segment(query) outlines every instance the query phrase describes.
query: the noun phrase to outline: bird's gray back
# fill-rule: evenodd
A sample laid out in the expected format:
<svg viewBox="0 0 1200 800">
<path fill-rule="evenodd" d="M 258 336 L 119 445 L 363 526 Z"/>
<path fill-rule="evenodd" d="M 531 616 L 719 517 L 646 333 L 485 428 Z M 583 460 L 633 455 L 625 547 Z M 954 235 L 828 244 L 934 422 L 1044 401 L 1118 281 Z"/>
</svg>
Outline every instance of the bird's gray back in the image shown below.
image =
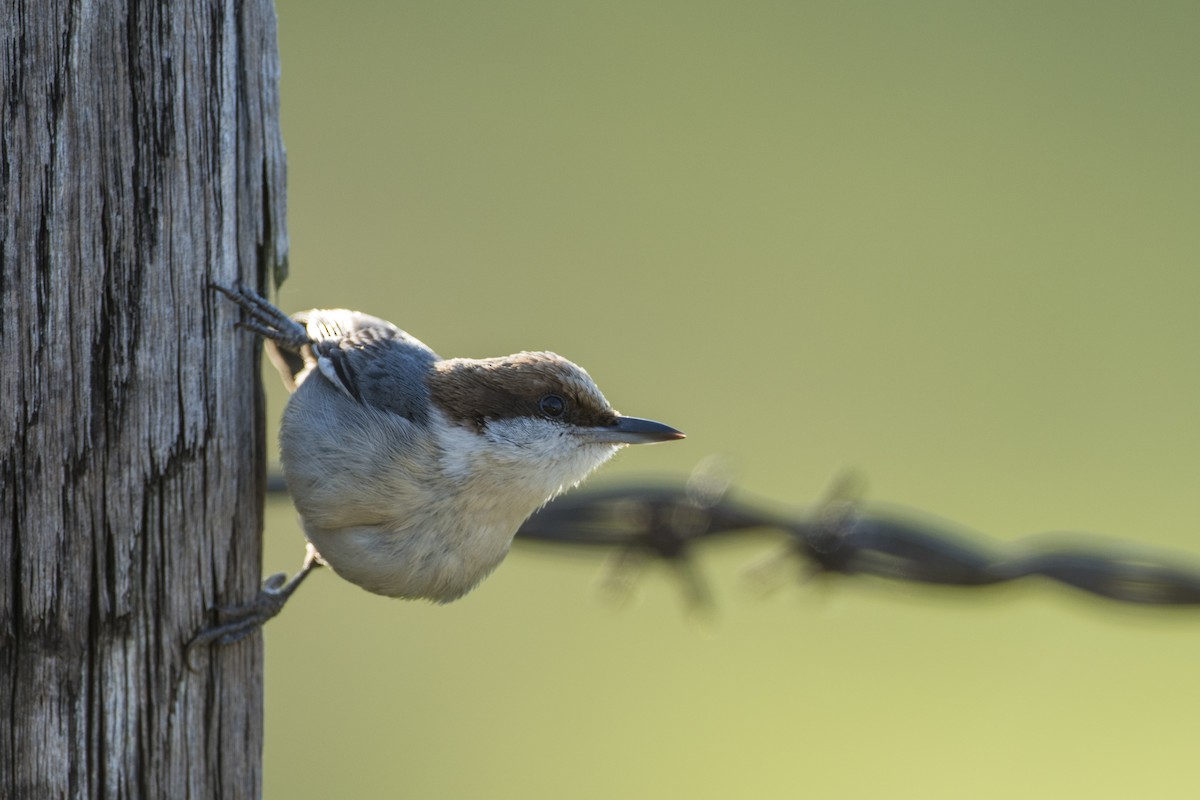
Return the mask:
<svg viewBox="0 0 1200 800">
<path fill-rule="evenodd" d="M 395 413 L 422 424 L 427 421 L 429 410 L 429 391 L 425 378 L 439 358 L 427 345 L 383 319 L 344 309 L 314 309 L 294 314 L 293 319 L 305 326 L 312 341 L 312 351 L 318 361 L 320 376 L 357 401 L 375 408 Z"/>
</svg>

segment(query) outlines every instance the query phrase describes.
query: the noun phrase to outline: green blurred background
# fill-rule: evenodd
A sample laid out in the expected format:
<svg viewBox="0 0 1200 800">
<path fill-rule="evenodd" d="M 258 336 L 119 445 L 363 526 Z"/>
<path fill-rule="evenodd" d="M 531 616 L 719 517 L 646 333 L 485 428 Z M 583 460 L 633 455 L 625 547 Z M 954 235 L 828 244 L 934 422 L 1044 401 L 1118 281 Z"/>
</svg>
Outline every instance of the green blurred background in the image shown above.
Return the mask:
<svg viewBox="0 0 1200 800">
<path fill-rule="evenodd" d="M 619 409 L 686 429 L 686 442 L 624 452 L 597 478 L 686 473 L 703 457 L 720 453 L 735 465 L 738 488 L 785 507 L 811 504 L 843 467 L 863 470 L 873 498 L 914 506 L 1006 539 L 1041 531 L 1081 529 L 1200 555 L 1200 373 L 1195 362 L 1200 296 L 1200 5 L 1184 2 L 339 3 L 279 1 L 292 257 L 282 307 L 350 306 L 396 321 L 448 357 L 551 348 L 586 366 Z M 716 589 L 720 616 L 706 633 L 689 624 L 671 575 L 651 568 L 619 610 L 597 597 L 604 561 L 521 545 L 479 590 L 447 608 L 387 600 L 319 572 L 267 631 L 266 797 L 562 798 L 1195 797 L 1200 614 L 1122 608 L 1047 585 L 978 592 L 934 591 L 870 580 L 785 588 L 763 600 L 748 589 L 740 569 L 770 547 L 758 539 L 701 550 L 700 567 Z M 265 571 L 296 568 L 304 546 L 289 503 L 269 504 Z M 268 374 L 272 420 L 286 399 Z"/>
</svg>

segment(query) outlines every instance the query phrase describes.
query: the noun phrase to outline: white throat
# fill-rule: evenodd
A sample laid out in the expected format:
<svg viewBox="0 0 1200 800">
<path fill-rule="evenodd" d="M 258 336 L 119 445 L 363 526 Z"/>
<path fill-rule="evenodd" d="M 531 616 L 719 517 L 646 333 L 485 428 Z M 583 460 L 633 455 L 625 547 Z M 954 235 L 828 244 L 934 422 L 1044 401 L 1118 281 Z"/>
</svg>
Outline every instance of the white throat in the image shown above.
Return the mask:
<svg viewBox="0 0 1200 800">
<path fill-rule="evenodd" d="M 571 433 L 569 427 L 552 421 L 525 417 L 489 421 L 481 432 L 450 423 L 443 417 L 433 425 L 441 452 L 443 471 L 451 479 L 462 484 L 471 502 L 479 502 L 494 509 L 499 505 L 509 507 L 519 523 L 535 510 L 561 492 L 574 486 L 616 453 L 618 445 L 588 443 Z"/>
</svg>

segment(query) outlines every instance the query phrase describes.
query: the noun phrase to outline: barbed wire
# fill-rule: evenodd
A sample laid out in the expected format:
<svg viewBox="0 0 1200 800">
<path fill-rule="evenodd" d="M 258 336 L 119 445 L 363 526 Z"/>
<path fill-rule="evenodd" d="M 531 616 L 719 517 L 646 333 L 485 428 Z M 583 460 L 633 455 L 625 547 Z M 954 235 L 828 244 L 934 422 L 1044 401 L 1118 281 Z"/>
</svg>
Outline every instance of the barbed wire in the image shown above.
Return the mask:
<svg viewBox="0 0 1200 800">
<path fill-rule="evenodd" d="M 728 477 L 707 463 L 686 479 L 629 482 L 575 490 L 555 499 L 528 519 L 518 531 L 517 540 L 581 548 L 606 548 L 616 551 L 608 585 L 628 584 L 635 565 L 649 557 L 669 564 L 681 578 L 686 601 L 693 610 L 702 612 L 712 607 L 712 593 L 693 565 L 696 546 L 713 539 L 754 535 L 774 537 L 784 545 L 749 568 L 750 576 L 765 582 L 791 563 L 800 581 L 822 575 L 869 576 L 914 583 L 977 588 L 1040 577 L 1119 603 L 1164 606 L 1200 606 L 1200 566 L 1185 556 L 1081 534 L 1040 534 L 1009 542 L 991 541 L 963 527 L 906 509 L 865 504 L 863 480 L 855 474 L 842 475 L 813 510 L 785 513 L 771 510 L 766 503 L 736 497 Z M 267 491 L 287 492 L 282 480 L 270 478 Z"/>
</svg>

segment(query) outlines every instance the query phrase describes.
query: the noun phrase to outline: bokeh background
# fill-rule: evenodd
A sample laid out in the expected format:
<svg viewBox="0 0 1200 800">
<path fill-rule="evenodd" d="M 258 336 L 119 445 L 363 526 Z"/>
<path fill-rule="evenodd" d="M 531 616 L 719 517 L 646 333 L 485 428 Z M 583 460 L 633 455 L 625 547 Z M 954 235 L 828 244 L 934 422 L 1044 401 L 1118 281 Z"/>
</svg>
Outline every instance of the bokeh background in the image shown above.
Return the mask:
<svg viewBox="0 0 1200 800">
<path fill-rule="evenodd" d="M 596 479 L 683 474 L 714 453 L 734 464 L 737 488 L 784 508 L 812 504 L 842 468 L 861 469 L 875 498 L 926 510 L 1004 540 L 1039 531 L 1088 531 L 1200 556 L 1200 374 L 1195 357 L 1200 328 L 1200 7 L 1193 3 L 1059 2 L 328 2 L 279 0 L 293 273 L 278 296 L 282 307 L 350 306 L 394 320 L 448 357 L 553 349 L 586 366 L 619 409 L 686 429 L 686 442 L 625 451 Z M 520 545 L 496 574 L 463 601 L 444 608 L 382 599 L 320 572 L 267 629 L 267 798 L 1057 797 L 1195 797 L 1200 613 L 1122 608 L 1047 585 L 967 593 L 861 580 L 785 587 L 764 599 L 745 582 L 741 567 L 772 547 L 758 538 L 702 549 L 699 567 L 715 588 L 720 614 L 704 631 L 690 624 L 669 571 L 650 568 L 620 609 L 597 596 L 603 559 Z M 294 570 L 304 549 L 289 503 L 269 504 L 265 571 Z M 286 399 L 267 374 L 273 420 Z"/>
</svg>

